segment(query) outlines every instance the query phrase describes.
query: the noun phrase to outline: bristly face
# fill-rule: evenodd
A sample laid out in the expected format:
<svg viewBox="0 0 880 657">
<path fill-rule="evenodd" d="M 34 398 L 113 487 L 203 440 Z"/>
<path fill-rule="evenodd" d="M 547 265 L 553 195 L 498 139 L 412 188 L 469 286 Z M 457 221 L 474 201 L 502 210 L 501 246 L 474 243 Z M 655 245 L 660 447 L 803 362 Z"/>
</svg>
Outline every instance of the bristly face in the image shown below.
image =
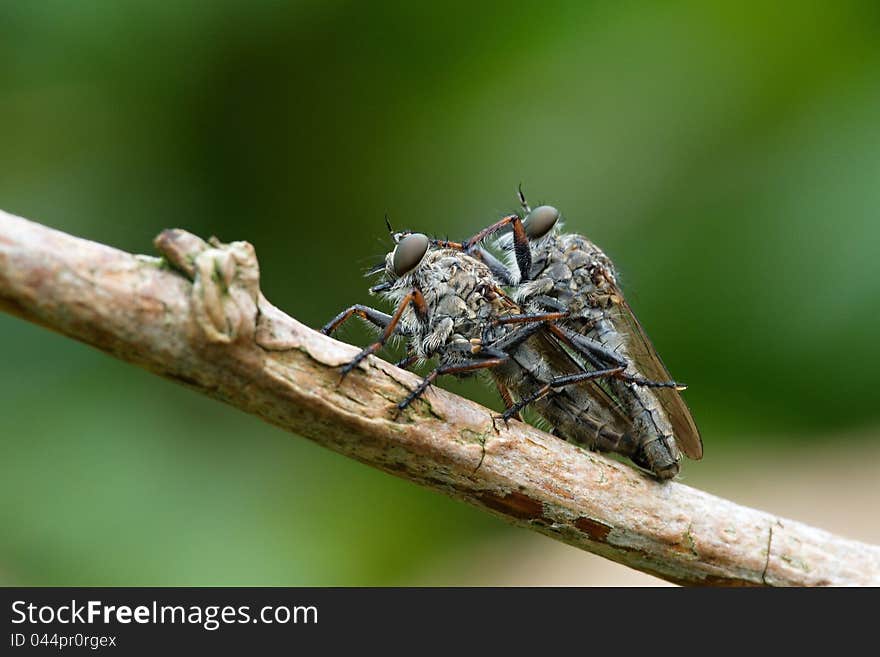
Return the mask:
<svg viewBox="0 0 880 657">
<path fill-rule="evenodd" d="M 421 358 L 429 358 L 449 343 L 464 342 L 480 338 L 482 329 L 495 315 L 512 312 L 495 291 L 498 286 L 489 268 L 481 262 L 457 250 L 431 247 L 429 239 L 422 234 L 414 233 L 402 237 L 393 251 L 386 255 L 385 277 L 389 286 L 381 290 L 383 296 L 395 305 L 414 288 L 418 288 L 424 296 L 428 309 L 427 318 L 422 319 L 409 308 L 401 318 L 401 322 L 412 337 L 411 350 Z"/>
</svg>

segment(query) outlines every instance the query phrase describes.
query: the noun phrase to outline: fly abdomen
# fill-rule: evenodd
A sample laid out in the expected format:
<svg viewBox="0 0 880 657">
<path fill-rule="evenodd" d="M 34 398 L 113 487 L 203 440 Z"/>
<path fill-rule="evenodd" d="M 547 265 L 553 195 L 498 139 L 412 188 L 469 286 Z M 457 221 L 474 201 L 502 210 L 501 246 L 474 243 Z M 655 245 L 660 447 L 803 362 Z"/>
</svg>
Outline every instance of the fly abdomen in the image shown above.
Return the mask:
<svg viewBox="0 0 880 657">
<path fill-rule="evenodd" d="M 646 442 L 642 442 L 639 449 L 630 457 L 634 463 L 652 472 L 660 479 L 670 479 L 676 476 L 680 470 L 679 458 L 673 455 L 679 453 L 672 436 L 659 436 Z"/>
<path fill-rule="evenodd" d="M 680 453 L 674 438 L 672 428 L 652 390 L 629 383 L 614 381 L 613 386 L 627 389 L 629 393 L 625 399 L 629 410 L 633 417 L 633 426 L 640 443 L 633 461 L 653 471 L 661 478 L 672 478 L 678 473 L 679 467 Z"/>
<path fill-rule="evenodd" d="M 654 390 L 634 383 L 611 377 L 606 385 L 630 421 L 628 428 L 617 437 L 600 437 L 599 449 L 611 451 L 627 456 L 640 466 L 654 473 L 661 479 L 673 478 L 679 471 L 680 452 L 674 438 L 672 427 Z M 595 341 L 627 362 L 626 373 L 632 376 L 641 376 L 629 360 L 624 338 L 606 318 L 593 323 L 579 316 L 567 323 L 579 333 Z M 593 366 L 602 367 L 602 363 L 594 361 Z"/>
<path fill-rule="evenodd" d="M 611 414 L 589 395 L 574 387 L 558 391 L 548 401 L 548 408 L 541 413 L 547 416 L 551 415 L 555 417 L 555 434 L 568 441 L 601 451 L 618 453 L 624 456 L 631 456 L 635 451 L 637 445 L 630 433 L 622 429 Z"/>
</svg>

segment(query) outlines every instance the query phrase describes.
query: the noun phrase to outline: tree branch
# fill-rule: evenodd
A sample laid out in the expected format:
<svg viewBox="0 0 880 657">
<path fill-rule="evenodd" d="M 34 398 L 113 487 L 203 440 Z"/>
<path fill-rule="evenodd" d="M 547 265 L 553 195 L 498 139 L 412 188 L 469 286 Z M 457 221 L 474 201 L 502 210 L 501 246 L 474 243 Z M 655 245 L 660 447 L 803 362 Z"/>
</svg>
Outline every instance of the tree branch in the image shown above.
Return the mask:
<svg viewBox="0 0 880 657">
<path fill-rule="evenodd" d="M 258 264 L 252 247 L 247 243 L 209 244 L 183 230 L 166 230 L 155 239 L 163 259 L 133 255 L 59 232 L 0 211 L 0 308 L 212 396 L 352 458 L 482 508 L 509 521 L 637 569 L 683 584 L 748 585 L 880 585 L 880 549 L 739 505 L 675 482 L 660 484 L 632 468 L 595 453 L 588 452 L 518 422 L 496 433 L 488 409 L 435 387 L 395 422 L 394 406 L 420 379 L 372 356 L 340 383 L 338 366 L 351 360 L 358 350 L 313 331 L 272 306 L 259 292 Z"/>
</svg>

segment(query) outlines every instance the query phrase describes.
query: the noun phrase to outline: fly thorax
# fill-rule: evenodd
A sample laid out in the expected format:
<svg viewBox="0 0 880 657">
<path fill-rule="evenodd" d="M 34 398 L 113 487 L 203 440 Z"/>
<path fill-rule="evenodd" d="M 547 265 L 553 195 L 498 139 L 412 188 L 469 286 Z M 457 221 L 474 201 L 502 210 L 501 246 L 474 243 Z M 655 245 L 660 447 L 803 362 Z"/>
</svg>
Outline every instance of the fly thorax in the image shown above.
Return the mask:
<svg viewBox="0 0 880 657">
<path fill-rule="evenodd" d="M 589 269 L 590 279 L 597 289 L 601 291 L 611 291 L 617 286 L 616 277 L 612 268 L 607 264 L 597 260 Z"/>
</svg>

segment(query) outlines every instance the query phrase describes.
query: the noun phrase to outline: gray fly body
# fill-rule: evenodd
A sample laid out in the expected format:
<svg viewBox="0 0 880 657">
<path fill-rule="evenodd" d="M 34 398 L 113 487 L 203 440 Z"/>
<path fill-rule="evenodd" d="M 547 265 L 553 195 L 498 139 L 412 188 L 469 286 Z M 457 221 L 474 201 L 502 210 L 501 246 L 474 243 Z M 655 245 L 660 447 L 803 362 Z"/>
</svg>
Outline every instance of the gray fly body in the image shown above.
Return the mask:
<svg viewBox="0 0 880 657">
<path fill-rule="evenodd" d="M 514 231 L 495 240 L 497 245 L 510 256 L 510 270 L 498 274 L 511 280 L 513 297 L 525 312 L 536 313 L 554 310 L 566 313 L 556 329 L 565 332 L 564 341 L 583 347 L 581 364 L 588 368 L 606 368 L 616 363 L 625 366 L 623 374 L 607 378 L 601 384 L 628 417 L 628 429 L 642 446 L 632 458 L 638 464 L 652 471 L 660 478 L 673 478 L 679 471 L 680 449 L 692 459 L 702 458 L 702 444 L 699 432 L 679 392 L 684 387 L 674 383 L 619 288 L 613 263 L 600 248 L 583 236 L 562 231 L 559 212 L 548 205 L 530 209 L 520 192 L 525 217 L 512 215 L 484 231 L 463 246 L 471 251 L 481 238 L 507 224 L 513 225 Z M 486 251 L 478 251 L 497 270 L 502 266 Z"/>
<path fill-rule="evenodd" d="M 406 337 L 411 360 L 436 358 L 437 365 L 398 407 L 404 410 L 442 374 L 466 375 L 483 370 L 490 372 L 508 408 L 501 417 L 506 421 L 528 405 L 552 425 L 555 434 L 565 439 L 595 449 L 620 453 L 639 463 L 645 461 L 643 446 L 625 410 L 597 381 L 622 374 L 625 368 L 619 364 L 586 368 L 577 360 L 577 347 L 565 349 L 557 338 L 553 322 L 561 317 L 559 312 L 526 313 L 504 293 L 490 267 L 459 249 L 438 247 L 422 234 L 408 234 L 400 238 L 395 250 L 386 257 L 386 281 L 374 287 L 397 306 L 393 316 L 362 306 L 349 307 L 321 329 L 329 334 L 351 316 L 359 316 L 384 329 L 383 335 L 342 369 L 344 376 L 368 355 L 377 352 L 393 334 Z"/>
<path fill-rule="evenodd" d="M 480 339 L 482 327 L 487 326 L 494 317 L 507 312 L 502 297 L 495 292 L 495 280 L 490 271 L 478 261 L 462 253 L 446 249 L 429 249 L 416 267 L 402 276 L 396 277 L 392 252 L 386 256 L 386 278 L 393 283 L 387 291 L 380 292 L 382 296 L 396 307 L 414 288 L 422 291 L 428 312 L 422 315 L 414 306 L 407 307 L 401 317 L 399 333 L 408 337 L 408 351 L 419 359 L 429 359 L 438 356 L 443 364 L 457 363 L 471 353 L 473 345 L 471 341 Z"/>
</svg>

